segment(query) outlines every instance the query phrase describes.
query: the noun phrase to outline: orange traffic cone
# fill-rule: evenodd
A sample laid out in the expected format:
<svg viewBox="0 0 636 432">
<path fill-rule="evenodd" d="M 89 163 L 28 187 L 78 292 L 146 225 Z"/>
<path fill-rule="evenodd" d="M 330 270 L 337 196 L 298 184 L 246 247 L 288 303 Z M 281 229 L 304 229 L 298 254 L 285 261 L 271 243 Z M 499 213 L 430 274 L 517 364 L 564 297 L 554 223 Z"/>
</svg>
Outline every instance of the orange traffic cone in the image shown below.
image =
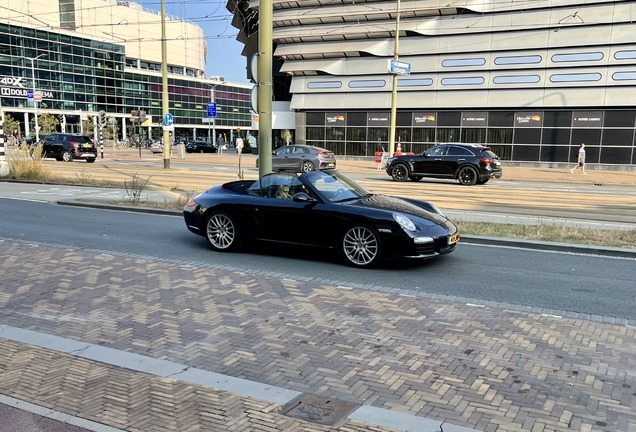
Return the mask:
<svg viewBox="0 0 636 432">
<path fill-rule="evenodd" d="M 394 156 L 398 156 L 402 154 L 401 141 L 402 140 L 398 139 L 398 143 L 397 148 L 394 154 Z"/>
</svg>

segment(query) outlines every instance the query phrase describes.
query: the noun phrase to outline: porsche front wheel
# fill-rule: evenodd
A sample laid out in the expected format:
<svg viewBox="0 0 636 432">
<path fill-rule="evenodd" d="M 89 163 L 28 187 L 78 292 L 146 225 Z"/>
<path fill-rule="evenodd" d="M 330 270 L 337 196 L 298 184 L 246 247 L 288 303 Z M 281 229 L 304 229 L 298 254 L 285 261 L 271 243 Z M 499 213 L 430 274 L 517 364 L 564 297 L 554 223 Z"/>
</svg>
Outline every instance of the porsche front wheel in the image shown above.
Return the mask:
<svg viewBox="0 0 636 432">
<path fill-rule="evenodd" d="M 232 216 L 227 213 L 218 211 L 210 214 L 205 225 L 205 236 L 208 243 L 213 250 L 218 251 L 229 251 L 238 247 L 239 241 L 237 226 Z"/>
<path fill-rule="evenodd" d="M 377 266 L 381 259 L 381 243 L 380 238 L 376 230 L 366 225 L 360 224 L 349 227 L 344 233 L 341 239 L 341 251 L 347 264 L 354 267 L 363 268 L 371 268 Z"/>
</svg>

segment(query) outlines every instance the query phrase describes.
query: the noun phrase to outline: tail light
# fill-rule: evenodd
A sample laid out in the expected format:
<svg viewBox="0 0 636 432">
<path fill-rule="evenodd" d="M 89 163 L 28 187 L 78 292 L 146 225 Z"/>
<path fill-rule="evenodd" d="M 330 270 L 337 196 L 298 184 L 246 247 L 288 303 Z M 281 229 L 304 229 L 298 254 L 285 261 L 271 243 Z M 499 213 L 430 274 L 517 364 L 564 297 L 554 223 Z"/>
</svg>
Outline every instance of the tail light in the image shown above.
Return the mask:
<svg viewBox="0 0 636 432">
<path fill-rule="evenodd" d="M 333 152 L 320 152 L 315 155 L 317 156 L 323 156 L 321 157 L 329 156 L 333 155 Z"/>
<path fill-rule="evenodd" d="M 196 206 L 197 204 L 197 203 L 194 199 L 190 199 L 187 204 L 188 207 Z"/>
<path fill-rule="evenodd" d="M 75 149 L 79 148 L 78 147 L 78 143 L 76 142 L 72 142 L 71 140 L 70 145 Z"/>
<path fill-rule="evenodd" d="M 489 158 L 480 158 L 480 162 L 487 164 L 490 164 L 494 162 L 494 160 Z"/>
</svg>

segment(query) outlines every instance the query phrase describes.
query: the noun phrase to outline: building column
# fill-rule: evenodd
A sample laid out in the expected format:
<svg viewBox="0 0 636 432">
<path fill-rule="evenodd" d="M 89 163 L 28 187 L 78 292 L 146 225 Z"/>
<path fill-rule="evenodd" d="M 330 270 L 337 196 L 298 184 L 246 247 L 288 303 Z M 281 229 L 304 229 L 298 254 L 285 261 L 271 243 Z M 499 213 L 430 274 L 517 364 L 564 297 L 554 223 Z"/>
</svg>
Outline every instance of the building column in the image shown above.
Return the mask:
<svg viewBox="0 0 636 432">
<path fill-rule="evenodd" d="M 196 141 L 197 139 L 197 129 L 195 128 L 193 128 L 193 141 Z"/>
<path fill-rule="evenodd" d="M 29 117 L 29 113 L 27 112 L 24 113 L 25 125 L 25 131 L 24 138 L 26 138 L 30 133 Z"/>
<path fill-rule="evenodd" d="M 124 116 L 122 119 L 122 140 L 125 140 L 127 136 L 127 132 L 126 119 Z"/>
</svg>

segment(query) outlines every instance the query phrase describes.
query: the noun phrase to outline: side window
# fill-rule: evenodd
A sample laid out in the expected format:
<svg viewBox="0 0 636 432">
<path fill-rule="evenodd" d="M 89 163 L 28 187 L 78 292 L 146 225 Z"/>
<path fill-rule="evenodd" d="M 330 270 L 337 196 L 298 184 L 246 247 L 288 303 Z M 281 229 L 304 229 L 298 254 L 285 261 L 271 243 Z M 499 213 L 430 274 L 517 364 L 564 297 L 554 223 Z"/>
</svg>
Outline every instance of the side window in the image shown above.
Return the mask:
<svg viewBox="0 0 636 432">
<path fill-rule="evenodd" d="M 289 154 L 290 152 L 290 147 L 283 147 L 276 150 L 276 154 L 278 155 L 282 155 Z"/>
<path fill-rule="evenodd" d="M 449 146 L 448 149 L 447 155 L 450 156 L 474 156 L 472 152 L 467 149 L 460 147 L 453 146 Z"/>
<path fill-rule="evenodd" d="M 258 196 L 262 196 L 261 185 L 260 181 L 255 181 L 247 190 L 247 194 L 250 195 Z"/>
<path fill-rule="evenodd" d="M 445 154 L 447 147 L 448 146 L 437 146 L 430 149 L 425 153 L 430 156 L 441 156 Z"/>
</svg>

